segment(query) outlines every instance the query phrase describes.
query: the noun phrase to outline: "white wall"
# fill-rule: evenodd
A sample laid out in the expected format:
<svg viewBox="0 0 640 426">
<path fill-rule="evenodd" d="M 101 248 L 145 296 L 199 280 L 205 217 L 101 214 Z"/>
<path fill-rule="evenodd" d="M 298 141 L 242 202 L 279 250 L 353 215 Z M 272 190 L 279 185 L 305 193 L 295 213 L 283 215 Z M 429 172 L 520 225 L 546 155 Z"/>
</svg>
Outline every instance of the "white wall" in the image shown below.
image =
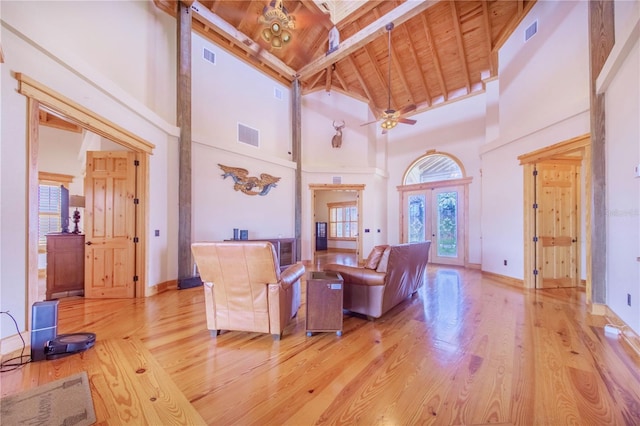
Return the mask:
<svg viewBox="0 0 640 426">
<path fill-rule="evenodd" d="M 615 59 L 620 60 L 620 66 L 608 75 L 612 82 L 605 88 L 606 154 L 607 254 L 606 298 L 608 306 L 622 319 L 637 332 L 640 332 L 640 265 L 637 259 L 640 255 L 640 178 L 635 177 L 634 169 L 640 164 L 640 78 L 640 43 L 638 34 L 640 33 L 640 2 L 616 1 L 616 39 L 613 52 L 608 61 Z M 628 53 L 619 53 L 623 45 L 628 46 Z M 631 299 L 631 306 L 627 305 L 628 294 Z M 631 35 L 635 27 L 635 36 Z"/>
<path fill-rule="evenodd" d="M 499 131 L 490 131 L 496 138 L 487 141 L 480 149 L 482 161 L 482 270 L 520 279 L 524 275 L 523 206 L 523 169 L 517 160 L 517 156 L 590 132 L 589 111 L 589 70 L 587 2 L 564 1 L 560 2 L 538 2 L 499 52 Z M 525 44 L 524 30 L 537 18 L 539 32 Z M 494 108 L 494 104 L 488 104 L 487 109 Z M 503 260 L 507 260 L 508 265 L 504 267 Z"/>
<path fill-rule="evenodd" d="M 6 58 L 1 70 L 2 100 L 0 174 L 3 183 L 13 182 L 0 188 L 1 205 L 27 206 L 26 145 L 26 98 L 17 92 L 17 82 L 12 73 L 23 73 L 86 108 L 155 145 L 154 154 L 150 160 L 150 206 L 176 205 L 177 193 L 167 182 L 176 181 L 177 171 L 166 166 L 168 154 L 175 158 L 171 143 L 178 131 L 157 113 L 168 114 L 175 102 L 174 66 L 172 62 L 162 63 L 163 59 L 175 59 L 175 48 L 170 45 L 164 47 L 165 56 L 143 55 L 150 47 L 137 44 L 139 40 L 149 40 L 160 32 L 175 33 L 175 23 L 166 28 L 170 21 L 156 14 L 151 3 L 131 1 L 115 2 L 85 2 L 81 6 L 76 2 L 6 2 L 2 2 L 2 47 Z M 0 212 L 0 248 L 2 268 L 0 272 L 1 311 L 10 311 L 17 321 L 21 330 L 25 330 L 30 308 L 27 304 L 27 225 L 24 210 L 3 208 Z M 177 222 L 168 222 L 173 213 L 164 208 L 149 208 L 149 222 L 164 229 L 170 234 L 177 229 Z M 146 86 L 146 72 L 155 73 L 156 82 L 162 82 L 161 106 L 151 101 L 143 89 L 133 89 L 126 84 Z M 164 271 L 150 260 L 147 275 L 150 286 L 176 277 L 175 259 Z M 104 47 L 103 52 L 110 52 L 111 61 L 101 62 L 89 53 L 93 42 L 101 46 L 113 38 L 113 47 Z M 119 35 L 113 36 L 113 29 L 95 17 L 101 14 L 110 17 L 122 15 L 125 25 L 118 26 Z M 0 337 L 15 334 L 14 324 L 2 315 Z M 166 249 L 168 243 L 150 239 L 147 243 L 150 255 Z M 131 80 L 121 74 L 121 58 L 132 71 Z M 78 37 L 86 23 L 92 23 L 91 37 Z M 120 45 L 121 38 L 133 40 L 133 49 Z M 153 72 L 148 69 L 148 60 L 154 60 Z M 130 15 L 135 16 L 135 21 L 128 21 Z"/>
</svg>

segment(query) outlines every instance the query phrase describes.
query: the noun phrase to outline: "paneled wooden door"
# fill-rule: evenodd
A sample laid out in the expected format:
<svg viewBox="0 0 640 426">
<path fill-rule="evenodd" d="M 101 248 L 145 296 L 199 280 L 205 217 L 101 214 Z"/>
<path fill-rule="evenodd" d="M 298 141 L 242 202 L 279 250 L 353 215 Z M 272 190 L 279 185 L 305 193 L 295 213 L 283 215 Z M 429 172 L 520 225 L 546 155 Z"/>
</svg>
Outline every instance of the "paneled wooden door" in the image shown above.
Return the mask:
<svg viewBox="0 0 640 426">
<path fill-rule="evenodd" d="M 135 262 L 136 186 L 136 153 L 125 151 L 108 152 L 104 151 L 94 152 L 88 151 L 87 155 L 85 185 L 85 298 L 133 298 L 135 294 Z"/>
<path fill-rule="evenodd" d="M 579 275 L 577 268 L 578 247 L 577 242 L 578 225 L 577 200 L 577 166 L 571 161 L 564 162 L 544 162 L 536 164 L 535 184 L 536 204 L 535 209 L 536 237 L 535 241 L 536 253 L 537 288 L 574 287 L 578 285 Z"/>
</svg>

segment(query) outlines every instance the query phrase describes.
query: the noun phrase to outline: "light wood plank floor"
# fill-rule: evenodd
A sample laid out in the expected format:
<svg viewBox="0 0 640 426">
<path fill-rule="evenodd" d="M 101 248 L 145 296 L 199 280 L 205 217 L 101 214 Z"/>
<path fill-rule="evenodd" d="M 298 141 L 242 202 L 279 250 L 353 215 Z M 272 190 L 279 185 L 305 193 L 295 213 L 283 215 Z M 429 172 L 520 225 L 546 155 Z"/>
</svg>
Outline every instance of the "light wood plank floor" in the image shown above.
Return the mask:
<svg viewBox="0 0 640 426">
<path fill-rule="evenodd" d="M 309 425 L 314 424 L 407 425 L 413 424 L 460 425 L 500 424 L 507 425 L 640 425 L 640 362 L 623 342 L 603 333 L 604 319 L 587 314 L 584 293 L 578 290 L 524 291 L 483 278 L 479 271 L 430 266 L 426 285 L 417 294 L 374 323 L 357 316 L 344 316 L 344 334 L 322 333 L 306 337 L 304 305 L 280 341 L 258 333 L 226 332 L 214 339 L 206 329 L 202 289 L 173 290 L 142 300 L 91 300 L 71 298 L 60 300 L 59 333 L 90 331 L 97 333 L 97 345 L 86 352 L 57 360 L 33 362 L 14 372 L 2 373 L 2 397 L 84 370 L 89 374 L 99 424 Z M 339 254 L 339 261 L 352 262 L 348 255 Z M 326 257 L 309 268 L 320 268 Z"/>
</svg>

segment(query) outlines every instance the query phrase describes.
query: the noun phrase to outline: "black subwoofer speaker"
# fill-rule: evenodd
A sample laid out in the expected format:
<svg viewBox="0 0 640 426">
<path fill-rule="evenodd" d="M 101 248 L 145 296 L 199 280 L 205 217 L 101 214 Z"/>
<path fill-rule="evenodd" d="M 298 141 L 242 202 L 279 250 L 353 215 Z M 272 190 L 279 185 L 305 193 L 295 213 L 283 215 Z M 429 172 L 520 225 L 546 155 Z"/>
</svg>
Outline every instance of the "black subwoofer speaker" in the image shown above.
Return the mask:
<svg viewBox="0 0 640 426">
<path fill-rule="evenodd" d="M 37 361 L 46 359 L 45 348 L 51 340 L 55 339 L 57 335 L 58 315 L 58 300 L 50 301 L 35 302 L 32 307 L 31 355 L 31 361 Z"/>
</svg>

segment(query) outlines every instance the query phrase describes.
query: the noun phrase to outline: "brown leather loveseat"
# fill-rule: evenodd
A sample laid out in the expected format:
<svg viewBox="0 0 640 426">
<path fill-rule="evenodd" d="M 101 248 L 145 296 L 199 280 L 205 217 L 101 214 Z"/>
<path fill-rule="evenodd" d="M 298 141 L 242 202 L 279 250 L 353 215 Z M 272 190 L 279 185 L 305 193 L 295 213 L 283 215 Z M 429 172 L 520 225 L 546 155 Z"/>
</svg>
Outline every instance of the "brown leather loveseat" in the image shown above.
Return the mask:
<svg viewBox="0 0 640 426">
<path fill-rule="evenodd" d="M 363 268 L 337 264 L 328 264 L 323 267 L 325 271 L 339 272 L 344 280 L 344 309 L 367 316 L 369 319 L 378 318 L 417 291 L 424 283 L 429 250 L 431 242 L 427 242 L 382 246 L 376 246 L 372 251 Z"/>
<path fill-rule="evenodd" d="M 281 272 L 273 243 L 265 241 L 204 242 L 192 244 L 191 249 L 204 285 L 207 327 L 214 334 L 218 334 L 222 330 L 230 330 L 268 333 L 279 339 L 286 325 L 296 315 L 301 303 L 300 280 L 306 269 L 301 263 L 294 264 Z"/>
</svg>

